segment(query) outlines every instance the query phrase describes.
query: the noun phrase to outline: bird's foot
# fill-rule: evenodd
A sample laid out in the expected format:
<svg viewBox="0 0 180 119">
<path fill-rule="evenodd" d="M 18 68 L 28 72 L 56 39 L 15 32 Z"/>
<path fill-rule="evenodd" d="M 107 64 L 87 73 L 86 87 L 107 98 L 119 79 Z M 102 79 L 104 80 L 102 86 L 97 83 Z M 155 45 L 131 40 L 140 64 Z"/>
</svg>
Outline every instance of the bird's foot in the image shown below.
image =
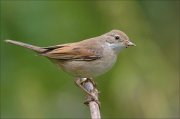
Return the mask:
<svg viewBox="0 0 180 119">
<path fill-rule="evenodd" d="M 78 87 L 79 87 L 89 95 L 93 97 L 93 96 L 88 90 L 83 87 L 83 84 L 89 79 L 87 78 L 78 78 L 75 82 Z"/>
<path fill-rule="evenodd" d="M 86 101 L 83 103 L 87 105 L 92 101 L 95 101 L 99 106 L 100 108 L 100 103 L 98 99 L 98 93 L 99 93 L 97 89 L 96 88 L 97 85 L 96 84 L 93 80 L 92 78 L 78 78 L 75 82 L 77 86 L 81 88 L 82 90 L 86 92 L 88 96 L 87 97 Z M 89 87 L 87 90 L 85 87 L 86 83 L 87 83 L 90 82 L 92 86 L 93 87 Z"/>
<path fill-rule="evenodd" d="M 101 104 L 99 100 L 94 98 L 87 98 L 84 103 L 86 105 L 90 105 L 88 104 L 92 101 L 94 101 L 99 105 L 97 106 L 101 107 Z"/>
</svg>

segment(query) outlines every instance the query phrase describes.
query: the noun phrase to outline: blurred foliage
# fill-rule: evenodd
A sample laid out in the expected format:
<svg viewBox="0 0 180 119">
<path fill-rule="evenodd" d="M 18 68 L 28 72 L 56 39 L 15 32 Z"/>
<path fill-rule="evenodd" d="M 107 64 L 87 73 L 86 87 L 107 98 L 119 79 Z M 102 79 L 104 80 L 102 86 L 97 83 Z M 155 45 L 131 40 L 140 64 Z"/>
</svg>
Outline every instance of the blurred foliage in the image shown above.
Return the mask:
<svg viewBox="0 0 180 119">
<path fill-rule="evenodd" d="M 123 31 L 136 43 L 137 47 L 126 49 L 121 52 L 118 61 L 111 71 L 97 78 L 98 86 L 101 92 L 100 96 L 100 100 L 102 104 L 101 112 L 103 118 L 170 118 L 179 117 L 179 56 L 180 24 L 180 2 L 174 0 L 170 1 L 166 0 L 162 1 L 155 0 L 151 1 L 77 1 L 9 1 L 1 0 L 1 51 L 1 118 L 77 118 L 90 117 L 89 110 L 83 103 L 84 99 L 83 92 L 74 85 L 73 78 L 61 70 L 59 70 L 48 60 L 37 55 L 31 51 L 5 43 L 3 39 L 12 39 L 42 46 L 46 46 L 61 43 L 74 42 L 99 35 L 114 29 L 119 29 Z"/>
</svg>

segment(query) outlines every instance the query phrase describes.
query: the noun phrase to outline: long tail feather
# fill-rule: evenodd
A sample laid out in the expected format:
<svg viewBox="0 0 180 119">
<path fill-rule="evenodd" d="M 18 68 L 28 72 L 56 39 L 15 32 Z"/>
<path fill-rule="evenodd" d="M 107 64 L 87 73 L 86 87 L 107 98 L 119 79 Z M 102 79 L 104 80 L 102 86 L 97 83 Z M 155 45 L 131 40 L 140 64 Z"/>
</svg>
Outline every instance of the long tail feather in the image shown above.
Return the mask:
<svg viewBox="0 0 180 119">
<path fill-rule="evenodd" d="M 13 44 L 24 47 L 30 49 L 39 53 L 41 53 L 45 51 L 47 50 L 40 47 L 32 45 L 25 43 L 17 41 L 11 40 L 5 40 L 5 42 Z"/>
</svg>

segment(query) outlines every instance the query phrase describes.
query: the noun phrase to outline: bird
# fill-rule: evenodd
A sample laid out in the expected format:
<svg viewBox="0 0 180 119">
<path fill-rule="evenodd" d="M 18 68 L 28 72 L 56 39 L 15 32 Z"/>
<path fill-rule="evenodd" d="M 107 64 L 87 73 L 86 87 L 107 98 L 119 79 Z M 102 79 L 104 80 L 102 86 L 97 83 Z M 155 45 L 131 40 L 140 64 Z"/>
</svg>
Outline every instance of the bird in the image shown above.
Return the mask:
<svg viewBox="0 0 180 119">
<path fill-rule="evenodd" d="M 82 80 L 83 79 L 92 79 L 96 77 L 105 73 L 111 69 L 115 63 L 119 54 L 122 49 L 127 48 L 131 46 L 136 46 L 135 44 L 131 42 L 129 38 L 123 31 L 117 30 L 112 30 L 104 34 L 91 38 L 83 40 L 78 42 L 62 44 L 51 46 L 45 47 L 41 47 L 13 40 L 5 40 L 6 42 L 20 46 L 27 48 L 34 51 L 40 55 L 45 57 L 49 59 L 59 67 L 66 72 L 70 74 L 78 79 Z M 77 81 L 77 83 L 79 86 L 81 81 Z"/>
</svg>

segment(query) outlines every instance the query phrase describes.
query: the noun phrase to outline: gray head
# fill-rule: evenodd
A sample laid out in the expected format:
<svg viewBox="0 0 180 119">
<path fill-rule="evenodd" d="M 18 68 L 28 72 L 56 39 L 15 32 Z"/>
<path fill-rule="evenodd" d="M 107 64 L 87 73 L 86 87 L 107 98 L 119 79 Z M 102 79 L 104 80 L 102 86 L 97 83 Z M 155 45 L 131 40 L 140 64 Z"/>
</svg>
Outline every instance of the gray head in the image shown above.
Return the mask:
<svg viewBox="0 0 180 119">
<path fill-rule="evenodd" d="M 103 36 L 107 37 L 104 39 L 106 39 L 106 43 L 114 50 L 118 53 L 120 50 L 120 49 L 129 47 L 130 46 L 135 46 L 135 44 L 130 41 L 127 35 L 123 32 L 119 30 L 113 30 L 109 32 L 103 35 Z"/>
</svg>

